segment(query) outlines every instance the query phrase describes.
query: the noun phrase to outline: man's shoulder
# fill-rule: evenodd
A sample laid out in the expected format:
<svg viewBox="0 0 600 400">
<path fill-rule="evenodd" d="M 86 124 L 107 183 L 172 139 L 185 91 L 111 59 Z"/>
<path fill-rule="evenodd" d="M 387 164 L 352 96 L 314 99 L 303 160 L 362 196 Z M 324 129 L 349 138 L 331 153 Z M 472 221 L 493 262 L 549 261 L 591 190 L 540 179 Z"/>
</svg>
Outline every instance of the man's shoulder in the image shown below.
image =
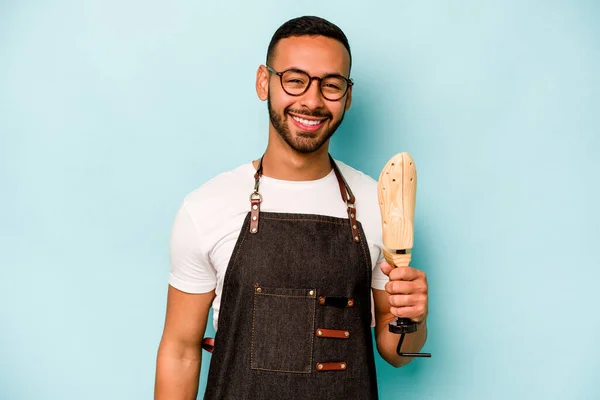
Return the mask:
<svg viewBox="0 0 600 400">
<path fill-rule="evenodd" d="M 375 229 L 379 229 L 379 219 L 380 211 L 378 197 L 378 181 L 373 178 L 364 172 L 346 163 L 336 160 L 336 163 L 349 186 L 356 198 L 357 215 L 363 224 L 367 224 L 366 229 L 370 230 Z"/>
<path fill-rule="evenodd" d="M 232 202 L 236 202 L 240 196 L 245 198 L 243 194 L 249 195 L 253 187 L 253 177 L 254 169 L 251 163 L 247 162 L 229 170 L 220 173 L 214 176 L 186 195 L 185 200 L 186 206 L 197 211 L 207 208 L 213 208 L 221 209 Z"/>
<path fill-rule="evenodd" d="M 344 162 L 337 160 L 335 160 L 342 174 L 348 183 L 352 191 L 363 191 L 370 192 L 377 189 L 378 182 L 373 178 L 367 174 L 360 170 Z"/>
</svg>

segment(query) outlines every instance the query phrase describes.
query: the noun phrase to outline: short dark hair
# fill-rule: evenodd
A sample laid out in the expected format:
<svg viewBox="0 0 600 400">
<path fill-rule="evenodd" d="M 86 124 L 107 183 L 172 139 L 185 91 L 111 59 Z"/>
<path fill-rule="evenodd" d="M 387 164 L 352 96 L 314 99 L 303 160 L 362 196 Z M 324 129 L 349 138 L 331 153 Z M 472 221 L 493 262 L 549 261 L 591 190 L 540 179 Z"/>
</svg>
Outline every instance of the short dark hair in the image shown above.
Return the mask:
<svg viewBox="0 0 600 400">
<path fill-rule="evenodd" d="M 288 21 L 281 25 L 274 34 L 268 46 L 266 61 L 268 65 L 274 56 L 276 46 L 280 40 L 291 37 L 304 36 L 323 36 L 334 39 L 342 43 L 347 50 L 350 57 L 350 68 L 352 63 L 352 57 L 349 43 L 347 37 L 338 26 L 320 17 L 312 16 L 302 16 Z"/>
</svg>

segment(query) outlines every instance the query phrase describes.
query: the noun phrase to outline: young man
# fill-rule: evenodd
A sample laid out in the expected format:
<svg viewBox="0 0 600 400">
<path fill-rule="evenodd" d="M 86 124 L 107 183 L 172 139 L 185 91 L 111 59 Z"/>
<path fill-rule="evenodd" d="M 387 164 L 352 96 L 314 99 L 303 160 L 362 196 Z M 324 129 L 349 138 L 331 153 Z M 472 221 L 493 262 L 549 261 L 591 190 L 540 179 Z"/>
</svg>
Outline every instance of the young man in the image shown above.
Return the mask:
<svg viewBox="0 0 600 400">
<path fill-rule="evenodd" d="M 340 124 L 352 101 L 351 52 L 345 34 L 336 26 L 318 17 L 302 17 L 287 22 L 276 31 L 269 46 L 266 63 L 257 70 L 256 89 L 259 98 L 267 102 L 270 119 L 268 146 L 262 157 L 212 179 L 186 197 L 174 223 L 171 242 L 171 271 L 165 328 L 158 352 L 155 399 L 196 399 L 201 360 L 201 345 L 211 305 L 214 311 L 215 338 L 205 399 L 377 399 L 377 389 L 371 328 L 375 327 L 376 347 L 382 358 L 397 367 L 410 361 L 395 354 L 399 336 L 388 331 L 388 323 L 401 316 L 421 323 L 417 332 L 406 335 L 403 351 L 419 352 L 426 339 L 427 281 L 424 273 L 411 267 L 393 269 L 382 257 L 381 221 L 375 180 L 328 155 L 329 140 Z"/>
</svg>

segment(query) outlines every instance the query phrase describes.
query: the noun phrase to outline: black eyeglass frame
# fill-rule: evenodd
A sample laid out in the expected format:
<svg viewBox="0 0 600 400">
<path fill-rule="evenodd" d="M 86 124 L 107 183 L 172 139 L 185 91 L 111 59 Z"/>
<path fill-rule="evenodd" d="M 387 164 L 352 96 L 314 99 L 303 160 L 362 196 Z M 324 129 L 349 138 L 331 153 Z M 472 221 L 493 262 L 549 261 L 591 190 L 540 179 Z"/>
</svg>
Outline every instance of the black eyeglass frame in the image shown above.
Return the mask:
<svg viewBox="0 0 600 400">
<path fill-rule="evenodd" d="M 279 72 L 267 65 L 265 65 L 268 71 L 280 77 L 280 83 L 282 88 L 288 95 L 296 97 L 301 96 L 307 92 L 311 86 L 313 80 L 319 81 L 319 90 L 322 96 L 326 99 L 330 101 L 338 101 L 342 99 L 347 93 L 350 87 L 354 86 L 354 81 L 351 79 L 338 74 L 330 74 L 323 77 L 317 77 L 311 76 L 305 71 L 299 69 L 293 68 L 289 69 Z M 293 71 L 303 73 L 310 79 L 303 92 L 296 94 L 289 93 L 285 88 L 283 84 L 283 74 L 290 71 Z M 339 97 L 335 99 L 331 99 L 326 96 L 323 92 L 321 83 L 327 78 L 332 77 L 340 78 L 344 79 L 347 83 L 346 88 L 343 94 Z"/>
</svg>

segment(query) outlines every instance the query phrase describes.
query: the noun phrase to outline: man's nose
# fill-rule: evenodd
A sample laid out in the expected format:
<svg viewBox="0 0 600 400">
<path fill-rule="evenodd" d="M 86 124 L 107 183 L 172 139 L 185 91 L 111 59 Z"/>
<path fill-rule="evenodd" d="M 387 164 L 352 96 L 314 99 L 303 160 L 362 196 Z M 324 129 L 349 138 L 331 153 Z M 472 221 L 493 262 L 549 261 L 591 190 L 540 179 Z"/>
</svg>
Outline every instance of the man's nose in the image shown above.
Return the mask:
<svg viewBox="0 0 600 400">
<path fill-rule="evenodd" d="M 313 79 L 309 84 L 307 91 L 302 95 L 300 103 L 304 106 L 310 109 L 316 109 L 321 108 L 324 104 L 324 100 L 322 95 L 320 91 L 320 80 Z"/>
</svg>

